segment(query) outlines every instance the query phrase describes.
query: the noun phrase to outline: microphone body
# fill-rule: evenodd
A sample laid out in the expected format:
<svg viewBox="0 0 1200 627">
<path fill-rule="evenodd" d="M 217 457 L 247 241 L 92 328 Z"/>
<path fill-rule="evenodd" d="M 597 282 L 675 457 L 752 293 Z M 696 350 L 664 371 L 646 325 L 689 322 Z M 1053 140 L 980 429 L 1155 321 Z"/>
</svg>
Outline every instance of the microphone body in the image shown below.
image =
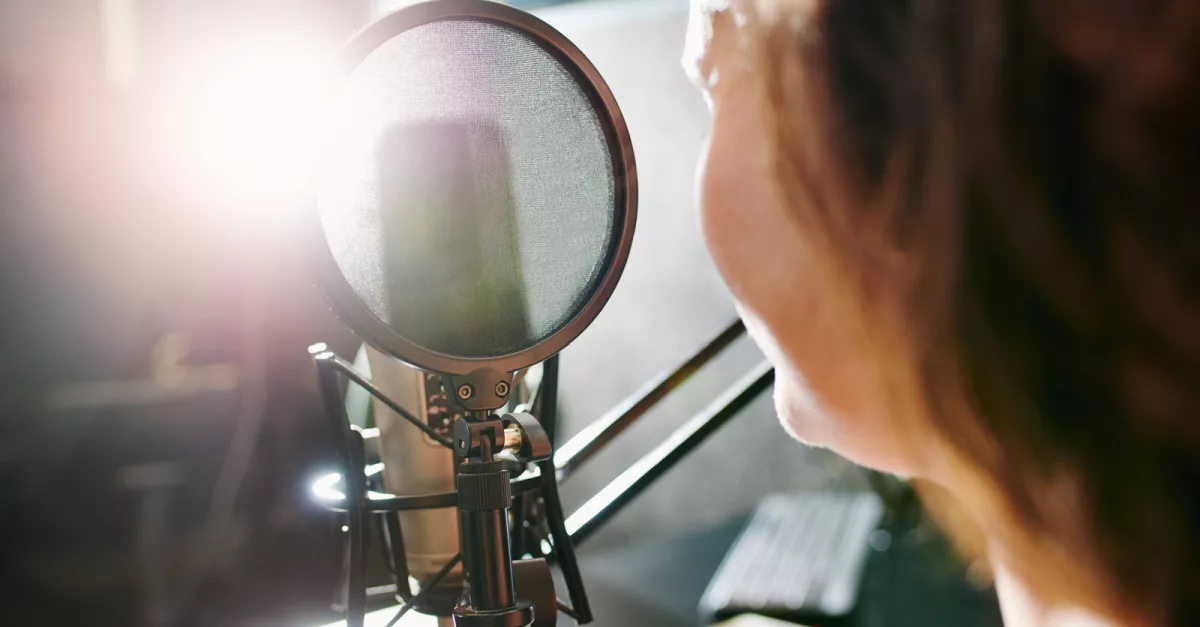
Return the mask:
<svg viewBox="0 0 1200 627">
<path fill-rule="evenodd" d="M 455 490 L 455 459 L 452 451 L 434 442 L 426 435 L 413 427 L 377 399 L 373 399 L 373 415 L 380 432 L 378 444 L 381 460 L 384 464 L 383 477 L 385 490 L 398 495 L 416 495 Z M 439 376 L 412 368 L 367 346 L 367 354 L 373 383 L 392 399 L 434 428 L 447 431 L 457 415 L 445 397 Z M 398 512 L 409 574 L 419 582 L 435 574 L 460 551 L 457 508 L 441 508 Z M 438 584 L 446 593 L 430 595 L 430 607 L 416 608 L 429 613 L 448 616 L 462 589 L 463 571 L 460 563 Z"/>
</svg>

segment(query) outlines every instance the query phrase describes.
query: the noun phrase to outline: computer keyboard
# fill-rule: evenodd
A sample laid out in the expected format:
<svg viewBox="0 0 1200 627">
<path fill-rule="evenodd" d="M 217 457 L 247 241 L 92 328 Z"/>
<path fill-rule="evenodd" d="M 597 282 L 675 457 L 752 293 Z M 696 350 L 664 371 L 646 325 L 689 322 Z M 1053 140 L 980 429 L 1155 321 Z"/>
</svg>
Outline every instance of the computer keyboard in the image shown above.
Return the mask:
<svg viewBox="0 0 1200 627">
<path fill-rule="evenodd" d="M 754 613 L 799 622 L 827 625 L 830 619 L 845 616 L 853 609 L 858 594 L 871 534 L 879 523 L 884 508 L 878 497 L 871 493 L 804 493 L 772 496 L 759 505 L 747 526 L 726 556 L 702 597 L 700 608 L 706 618 L 715 621 L 746 613 Z"/>
</svg>

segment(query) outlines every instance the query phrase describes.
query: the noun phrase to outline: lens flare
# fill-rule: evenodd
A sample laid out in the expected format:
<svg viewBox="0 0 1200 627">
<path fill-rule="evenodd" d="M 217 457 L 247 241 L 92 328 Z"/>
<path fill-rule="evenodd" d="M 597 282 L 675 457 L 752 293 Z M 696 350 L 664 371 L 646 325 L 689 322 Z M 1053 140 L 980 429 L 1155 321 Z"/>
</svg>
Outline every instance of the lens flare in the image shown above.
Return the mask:
<svg viewBox="0 0 1200 627">
<path fill-rule="evenodd" d="M 322 126 L 322 105 L 326 76 L 322 56 L 313 48 L 293 42 L 273 42 L 237 49 L 198 73 L 187 96 L 183 123 L 184 145 L 192 169 L 218 199 L 253 215 L 270 215 L 283 208 L 294 206 L 308 189 L 316 140 Z"/>
</svg>

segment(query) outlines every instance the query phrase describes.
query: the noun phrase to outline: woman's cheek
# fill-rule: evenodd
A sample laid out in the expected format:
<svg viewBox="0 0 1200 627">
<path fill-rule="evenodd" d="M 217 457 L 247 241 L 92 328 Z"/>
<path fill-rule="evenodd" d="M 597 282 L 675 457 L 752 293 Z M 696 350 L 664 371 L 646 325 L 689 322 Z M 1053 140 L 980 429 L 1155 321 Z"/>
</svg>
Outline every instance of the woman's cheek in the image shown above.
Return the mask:
<svg viewBox="0 0 1200 627">
<path fill-rule="evenodd" d="M 738 270 L 739 261 L 735 253 L 738 238 L 745 236 L 731 207 L 728 195 L 728 164 L 724 162 L 724 144 L 714 120 L 714 127 L 704 146 L 698 170 L 698 182 L 697 186 L 701 232 L 709 255 L 727 287 L 736 298 L 741 290 L 740 285 L 742 272 Z"/>
<path fill-rule="evenodd" d="M 753 89 L 737 89 L 736 76 L 725 75 L 725 83 L 712 91 L 713 116 L 711 130 L 699 170 L 698 191 L 702 232 L 711 257 L 731 293 L 752 338 L 776 368 L 776 406 L 781 423 L 790 435 L 811 445 L 830 448 L 862 464 L 892 469 L 897 465 L 879 389 L 872 377 L 866 342 L 852 322 L 854 317 L 836 297 L 838 293 L 806 238 L 778 188 L 761 122 L 761 105 L 749 96 Z"/>
<path fill-rule="evenodd" d="M 700 163 L 698 191 L 702 233 L 711 258 L 734 298 L 744 304 L 758 309 L 777 300 L 794 279 L 793 264 L 794 242 L 790 242 L 788 225 L 775 195 L 772 174 L 762 158 L 763 149 L 755 139 L 756 129 L 740 114 L 743 106 L 736 97 L 718 96 L 715 102 L 711 131 Z"/>
<path fill-rule="evenodd" d="M 801 247 L 776 198 L 770 195 L 772 178 L 755 140 L 755 134 L 745 121 L 756 119 L 742 114 L 740 97 L 730 93 L 716 96 L 712 126 L 699 169 L 698 191 L 702 232 L 711 258 L 734 298 L 738 313 L 755 343 L 776 369 L 775 402 L 781 423 L 790 435 L 813 446 L 828 446 L 832 427 L 818 409 L 818 403 L 783 342 L 796 343 L 791 336 L 811 323 L 804 314 L 809 308 L 804 302 L 807 290 L 801 277 L 805 261 L 797 257 Z"/>
</svg>

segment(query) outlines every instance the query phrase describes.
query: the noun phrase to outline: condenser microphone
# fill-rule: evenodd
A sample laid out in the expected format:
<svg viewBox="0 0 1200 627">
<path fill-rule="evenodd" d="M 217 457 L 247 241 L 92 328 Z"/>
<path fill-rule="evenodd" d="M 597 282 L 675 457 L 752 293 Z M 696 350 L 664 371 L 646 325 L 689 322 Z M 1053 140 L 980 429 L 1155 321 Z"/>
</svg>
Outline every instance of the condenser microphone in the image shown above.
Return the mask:
<svg viewBox="0 0 1200 627">
<path fill-rule="evenodd" d="M 382 473 L 383 487 L 390 493 L 401 495 L 416 495 L 451 491 L 455 489 L 454 454 L 426 434 L 413 428 L 380 399 L 372 399 L 372 415 L 379 432 L 378 450 L 384 466 Z M 403 552 L 393 551 L 391 560 L 403 559 L 408 576 L 418 581 L 427 581 L 460 551 L 457 515 L 452 508 L 397 512 L 397 526 L 385 528 L 387 534 L 400 534 L 400 538 L 388 537 L 392 547 L 402 542 Z M 385 395 L 407 409 L 417 418 L 442 433 L 449 433 L 450 426 L 460 413 L 447 399 L 438 375 L 418 370 L 368 346 L 366 350 L 372 382 Z M 459 564 L 442 578 L 436 590 L 428 594 L 423 609 L 432 614 L 445 613 L 457 602 L 462 586 L 462 568 Z"/>
<path fill-rule="evenodd" d="M 522 259 L 516 253 L 516 226 L 502 129 L 483 118 L 397 123 L 384 131 L 376 151 L 380 206 L 388 209 L 381 214 L 384 280 L 400 289 L 388 294 L 387 311 L 408 336 L 446 350 L 466 351 L 484 344 L 512 345 L 529 333 L 522 288 Z M 455 490 L 455 459 L 452 451 L 410 426 L 381 400 L 372 401 L 386 490 L 397 495 L 417 495 Z M 463 415 L 463 410 L 446 395 L 440 375 L 415 368 L 367 346 L 372 381 L 383 393 L 448 438 L 453 421 Z M 418 582 L 428 579 L 459 552 L 457 513 L 451 509 L 433 509 L 397 513 L 404 551 L 407 573 Z M 463 579 L 460 565 L 441 580 L 438 591 L 427 598 L 424 609 L 450 608 L 457 600 Z"/>
<path fill-rule="evenodd" d="M 456 624 L 552 625 L 557 610 L 548 571 L 535 577 L 552 589 L 535 614 L 527 592 L 514 591 L 507 518 L 511 494 L 532 484 L 512 484 L 494 457 L 511 445 L 521 459 L 549 464 L 549 445 L 533 417 L 500 418 L 493 413 L 510 400 L 513 374 L 557 354 L 592 322 L 614 290 L 630 250 L 636 215 L 636 179 L 631 142 L 621 114 L 605 82 L 577 48 L 546 23 L 511 7 L 478 0 L 436 0 L 404 8 L 369 25 L 349 42 L 336 61 L 341 74 L 332 97 L 333 129 L 319 163 L 311 241 L 318 277 L 339 316 L 370 346 L 371 379 L 397 405 L 423 411 L 403 419 L 423 424 L 414 430 L 385 402 L 376 402 L 385 488 L 395 496 L 371 505 L 378 512 L 394 504 L 410 574 L 429 574 L 452 592 L 463 582 L 460 604 L 440 607 L 414 603 L 419 611 L 454 617 Z M 545 465 L 537 485 L 557 499 L 554 468 Z M 567 552 L 570 540 L 562 526 L 555 541 Z M 454 434 L 440 420 L 453 414 Z"/>
</svg>

